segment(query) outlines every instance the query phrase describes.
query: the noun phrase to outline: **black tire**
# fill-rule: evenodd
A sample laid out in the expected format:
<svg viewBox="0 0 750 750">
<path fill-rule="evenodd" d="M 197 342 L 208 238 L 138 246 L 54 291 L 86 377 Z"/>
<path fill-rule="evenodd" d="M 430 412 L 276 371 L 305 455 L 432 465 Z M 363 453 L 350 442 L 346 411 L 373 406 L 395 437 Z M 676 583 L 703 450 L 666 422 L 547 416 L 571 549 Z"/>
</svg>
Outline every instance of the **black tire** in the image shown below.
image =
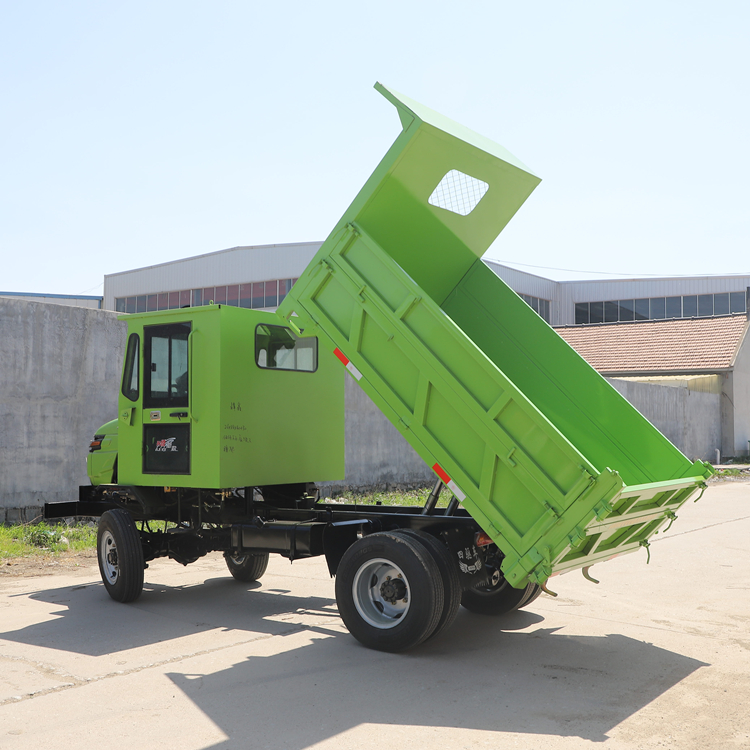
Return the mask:
<svg viewBox="0 0 750 750">
<path fill-rule="evenodd" d="M 393 653 L 407 650 L 420 644 L 434 632 L 443 611 L 443 585 L 437 565 L 430 551 L 420 540 L 394 533 L 380 532 L 361 538 L 347 549 L 338 567 L 336 579 L 336 596 L 339 612 L 345 625 L 354 637 L 369 648 Z"/>
<path fill-rule="evenodd" d="M 536 584 L 530 583 L 519 589 L 512 587 L 504 577 L 499 569 L 491 571 L 490 580 L 486 583 L 464 590 L 461 599 L 461 605 L 473 613 L 496 616 L 508 613 L 528 604 L 534 598 L 539 595 L 535 591 Z"/>
<path fill-rule="evenodd" d="M 113 509 L 104 513 L 100 518 L 97 535 L 97 554 L 100 574 L 105 587 L 111 598 L 122 603 L 134 602 L 142 593 L 144 578 L 144 558 L 140 537 L 132 518 L 125 510 Z"/>
<path fill-rule="evenodd" d="M 415 531 L 410 529 L 404 529 L 399 532 L 417 539 L 428 549 L 437 565 L 440 573 L 444 588 L 444 605 L 436 628 L 427 638 L 431 639 L 451 625 L 457 615 L 461 605 L 462 587 L 456 563 L 447 546 L 435 537 L 428 533 Z"/>
<path fill-rule="evenodd" d="M 247 583 L 259 580 L 266 571 L 269 560 L 269 553 L 260 553 L 240 555 L 233 555 L 229 552 L 225 552 L 224 557 L 230 573 L 236 580 Z"/>
<path fill-rule="evenodd" d="M 521 609 L 529 605 L 534 601 L 541 595 L 542 591 L 541 587 L 536 584 L 529 584 L 526 589 L 527 593 L 522 602 L 518 605 L 517 609 Z"/>
</svg>

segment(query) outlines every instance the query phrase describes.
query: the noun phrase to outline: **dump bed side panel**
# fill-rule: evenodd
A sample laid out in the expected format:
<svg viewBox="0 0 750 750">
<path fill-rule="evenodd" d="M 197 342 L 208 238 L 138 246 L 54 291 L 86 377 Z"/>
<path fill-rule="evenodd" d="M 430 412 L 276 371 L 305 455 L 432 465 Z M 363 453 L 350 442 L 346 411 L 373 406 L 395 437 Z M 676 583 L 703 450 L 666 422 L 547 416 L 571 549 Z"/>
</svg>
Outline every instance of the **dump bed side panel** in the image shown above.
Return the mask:
<svg viewBox="0 0 750 750">
<path fill-rule="evenodd" d="M 545 577 L 552 571 L 552 562 L 572 547 L 568 536 L 597 513 L 603 514 L 623 483 L 614 473 L 597 471 L 400 267 L 367 235 L 353 227 L 342 232 L 329 256 L 295 286 L 295 323 L 337 351 L 366 392 L 440 477 L 448 475 L 453 490 L 480 524 L 495 538 L 506 556 L 504 567 L 518 583 L 542 563 Z M 553 527 L 555 542 L 548 544 Z"/>
<path fill-rule="evenodd" d="M 443 310 L 586 458 L 599 471 L 607 467 L 616 468 L 626 485 L 636 485 L 693 475 L 695 471 L 685 457 L 550 328 L 541 322 L 538 315 L 483 263 L 479 260 L 464 277 L 443 305 Z"/>
</svg>

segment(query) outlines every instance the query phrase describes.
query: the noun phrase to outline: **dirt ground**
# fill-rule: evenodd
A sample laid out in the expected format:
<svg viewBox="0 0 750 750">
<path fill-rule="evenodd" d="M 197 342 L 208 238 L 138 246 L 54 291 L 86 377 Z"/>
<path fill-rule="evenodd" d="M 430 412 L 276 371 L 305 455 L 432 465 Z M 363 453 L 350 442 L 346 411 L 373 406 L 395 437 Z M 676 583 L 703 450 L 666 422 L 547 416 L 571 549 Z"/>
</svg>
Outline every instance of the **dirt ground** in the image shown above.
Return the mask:
<svg viewBox="0 0 750 750">
<path fill-rule="evenodd" d="M 84 573 L 88 573 L 92 567 L 97 568 L 96 552 L 94 548 L 80 552 L 69 552 L 56 555 L 51 554 L 37 554 L 24 557 L 4 558 L 0 561 L 0 578 L 11 577 L 27 578 L 60 574 L 74 574 L 78 570 Z"/>
</svg>

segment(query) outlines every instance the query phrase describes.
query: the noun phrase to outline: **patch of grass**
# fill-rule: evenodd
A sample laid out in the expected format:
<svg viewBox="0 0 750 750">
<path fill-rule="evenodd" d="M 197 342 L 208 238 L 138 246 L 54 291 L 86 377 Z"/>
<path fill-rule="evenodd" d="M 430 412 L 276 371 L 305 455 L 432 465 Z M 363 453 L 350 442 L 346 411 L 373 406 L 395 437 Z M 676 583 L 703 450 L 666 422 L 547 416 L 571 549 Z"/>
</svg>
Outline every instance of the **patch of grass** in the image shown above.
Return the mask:
<svg viewBox="0 0 750 750">
<path fill-rule="evenodd" d="M 96 527 L 85 525 L 51 525 L 44 522 L 36 524 L 26 524 L 10 526 L 0 526 L 0 558 L 9 558 L 36 555 L 57 554 L 68 551 L 78 552 L 96 547 Z"/>
</svg>

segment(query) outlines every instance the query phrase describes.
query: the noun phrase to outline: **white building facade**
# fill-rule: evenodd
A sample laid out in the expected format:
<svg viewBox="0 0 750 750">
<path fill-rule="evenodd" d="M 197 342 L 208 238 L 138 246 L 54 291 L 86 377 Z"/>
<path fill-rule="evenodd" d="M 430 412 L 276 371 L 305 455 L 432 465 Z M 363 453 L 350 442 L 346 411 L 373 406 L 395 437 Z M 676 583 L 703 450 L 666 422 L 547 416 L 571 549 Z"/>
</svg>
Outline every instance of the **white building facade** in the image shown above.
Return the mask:
<svg viewBox="0 0 750 750">
<path fill-rule="evenodd" d="M 251 308 L 272 309 L 278 305 L 320 247 L 320 242 L 237 247 L 179 260 L 104 276 L 103 309 L 129 313 L 203 305 L 211 302 Z M 556 281 L 522 271 L 489 260 L 485 263 L 552 326 L 589 325 L 614 322 L 720 316 L 747 312 L 750 275 L 739 275 L 581 281 Z"/>
</svg>

